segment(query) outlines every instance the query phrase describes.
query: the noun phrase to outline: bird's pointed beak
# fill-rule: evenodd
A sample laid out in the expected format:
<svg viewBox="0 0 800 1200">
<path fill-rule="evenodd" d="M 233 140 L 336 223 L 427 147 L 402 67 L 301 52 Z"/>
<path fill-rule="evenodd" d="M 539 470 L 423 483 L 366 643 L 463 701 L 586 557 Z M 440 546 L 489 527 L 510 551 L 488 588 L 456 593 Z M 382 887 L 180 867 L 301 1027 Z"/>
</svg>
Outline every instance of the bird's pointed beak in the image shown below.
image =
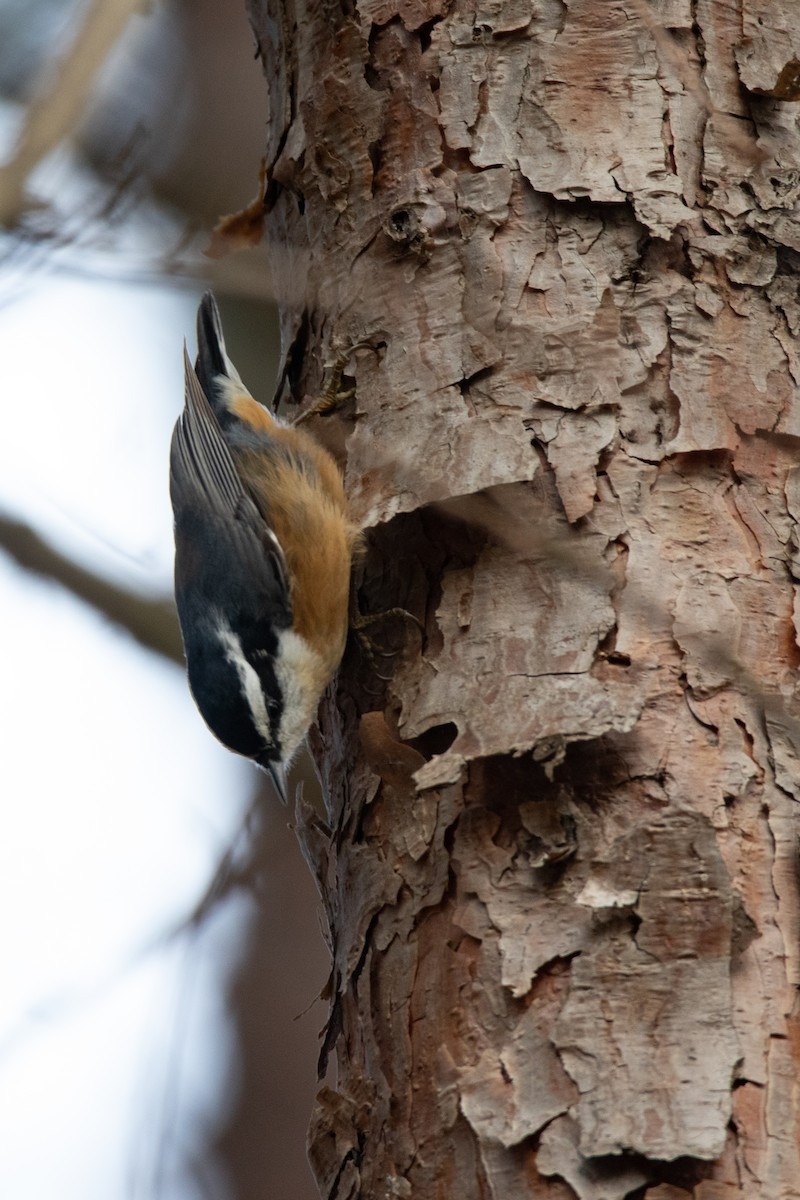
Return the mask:
<svg viewBox="0 0 800 1200">
<path fill-rule="evenodd" d="M 267 764 L 267 769 L 279 798 L 284 805 L 288 805 L 288 785 L 286 768 L 282 763 L 272 761 Z"/>
</svg>

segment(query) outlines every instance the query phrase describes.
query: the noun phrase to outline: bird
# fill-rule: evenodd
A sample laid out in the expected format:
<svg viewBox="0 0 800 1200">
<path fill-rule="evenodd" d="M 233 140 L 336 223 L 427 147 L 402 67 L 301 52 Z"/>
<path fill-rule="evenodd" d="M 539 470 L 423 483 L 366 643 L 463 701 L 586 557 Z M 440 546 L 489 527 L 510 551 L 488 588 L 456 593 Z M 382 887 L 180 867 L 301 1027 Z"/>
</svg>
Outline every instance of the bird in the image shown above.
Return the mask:
<svg viewBox="0 0 800 1200">
<path fill-rule="evenodd" d="M 175 534 L 175 595 L 192 697 L 211 732 L 229 749 L 248 758 L 268 772 L 283 803 L 287 800 L 287 770 L 314 718 L 322 694 L 342 659 L 348 634 L 351 569 L 361 533 L 350 515 L 340 469 L 334 459 L 305 429 L 279 419 L 253 399 L 228 356 L 215 297 L 208 291 L 200 302 L 197 317 L 197 357 L 193 366 L 184 344 L 185 402 L 173 432 L 170 454 L 170 488 Z"/>
</svg>

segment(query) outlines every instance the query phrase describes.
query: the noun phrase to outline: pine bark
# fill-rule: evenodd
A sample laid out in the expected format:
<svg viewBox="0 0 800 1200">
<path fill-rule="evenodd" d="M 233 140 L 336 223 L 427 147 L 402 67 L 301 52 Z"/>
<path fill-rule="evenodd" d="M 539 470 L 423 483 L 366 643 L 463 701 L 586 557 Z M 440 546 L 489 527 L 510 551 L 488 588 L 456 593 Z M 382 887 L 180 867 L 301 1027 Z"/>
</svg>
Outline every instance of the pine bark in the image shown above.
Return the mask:
<svg viewBox="0 0 800 1200">
<path fill-rule="evenodd" d="M 313 746 L 328 797 L 325 821 L 304 810 L 301 833 L 323 897 L 332 948 L 331 1014 L 322 1055 L 336 1058 L 337 1078 L 320 1092 L 309 1148 L 323 1197 L 715 1200 L 800 1198 L 800 907 L 798 899 L 798 518 L 799 513 L 800 11 L 795 0 L 385 0 L 249 0 L 249 10 L 269 85 L 267 227 L 284 301 L 282 399 L 290 405 L 320 389 L 324 366 L 345 346 L 371 338 L 347 368 L 356 393 L 339 425 L 352 508 L 368 533 L 359 598 L 362 610 L 403 604 L 425 623 L 422 641 L 410 630 L 385 688 L 355 645 L 322 708 Z"/>
</svg>

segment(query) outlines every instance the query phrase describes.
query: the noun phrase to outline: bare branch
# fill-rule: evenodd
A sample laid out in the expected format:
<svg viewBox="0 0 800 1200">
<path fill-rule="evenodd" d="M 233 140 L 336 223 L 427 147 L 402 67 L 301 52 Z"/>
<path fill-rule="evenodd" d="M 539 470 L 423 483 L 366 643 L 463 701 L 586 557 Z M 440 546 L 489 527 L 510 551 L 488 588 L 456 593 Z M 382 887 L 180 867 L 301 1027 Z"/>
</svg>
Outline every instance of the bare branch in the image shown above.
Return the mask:
<svg viewBox="0 0 800 1200">
<path fill-rule="evenodd" d="M 48 75 L 30 104 L 11 160 L 0 169 L 0 224 L 8 224 L 18 218 L 25 203 L 25 185 L 30 174 L 43 157 L 57 146 L 74 128 L 82 113 L 91 91 L 94 79 L 133 13 L 145 7 L 144 0 L 93 0 L 71 46 L 54 71 Z"/>
<path fill-rule="evenodd" d="M 148 599 L 116 586 L 76 564 L 53 548 L 26 524 L 0 517 L 0 546 L 20 566 L 57 583 L 133 636 L 141 645 L 176 662 L 183 662 L 183 653 L 174 607 L 171 601 Z"/>
</svg>

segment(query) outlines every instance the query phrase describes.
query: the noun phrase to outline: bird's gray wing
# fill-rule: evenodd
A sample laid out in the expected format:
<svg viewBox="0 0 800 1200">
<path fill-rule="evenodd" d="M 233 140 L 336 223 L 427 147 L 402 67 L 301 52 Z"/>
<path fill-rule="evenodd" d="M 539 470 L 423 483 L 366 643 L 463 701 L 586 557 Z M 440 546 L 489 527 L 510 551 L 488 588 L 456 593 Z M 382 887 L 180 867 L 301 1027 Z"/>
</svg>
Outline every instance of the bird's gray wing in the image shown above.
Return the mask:
<svg viewBox="0 0 800 1200">
<path fill-rule="evenodd" d="M 246 490 L 237 471 L 233 457 L 209 402 L 204 393 L 184 346 L 185 388 L 185 406 L 173 432 L 170 459 L 170 493 L 177 524 L 190 513 L 196 521 L 205 519 L 217 532 L 224 529 L 230 549 L 252 573 L 254 589 L 265 588 L 271 592 L 278 586 L 284 591 L 288 606 L 289 600 L 286 562 L 279 542 Z"/>
</svg>

